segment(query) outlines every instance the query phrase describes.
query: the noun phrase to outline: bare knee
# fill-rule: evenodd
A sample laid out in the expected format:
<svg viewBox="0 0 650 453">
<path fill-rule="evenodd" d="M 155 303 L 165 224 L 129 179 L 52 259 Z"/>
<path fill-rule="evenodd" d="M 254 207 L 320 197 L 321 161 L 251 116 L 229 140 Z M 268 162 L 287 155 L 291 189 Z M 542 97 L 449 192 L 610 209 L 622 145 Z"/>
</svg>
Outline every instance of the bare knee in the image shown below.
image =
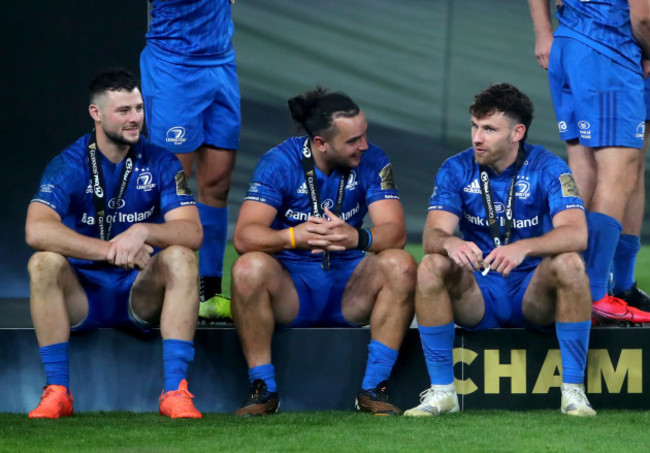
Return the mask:
<svg viewBox="0 0 650 453">
<path fill-rule="evenodd" d="M 57 281 L 66 267 L 69 266 L 67 259 L 63 256 L 57 253 L 51 252 L 45 252 L 41 251 L 33 254 L 28 263 L 28 270 L 31 282 L 47 280 Z"/>
<path fill-rule="evenodd" d="M 239 257 L 235 262 L 232 268 L 232 293 L 246 297 L 268 284 L 274 278 L 278 278 L 274 274 L 278 264 L 270 255 L 262 252 L 249 252 Z"/>
<path fill-rule="evenodd" d="M 584 260 L 582 258 L 578 253 L 572 252 L 568 253 L 563 253 L 551 258 L 552 272 L 559 286 L 569 286 L 577 283 L 586 278 L 586 273 Z"/>
<path fill-rule="evenodd" d="M 199 185 L 199 194 L 201 198 L 207 201 L 215 201 L 226 202 L 228 197 L 231 183 L 231 175 L 229 173 L 219 177 L 218 179 L 213 179 L 206 181 L 202 181 Z"/>
<path fill-rule="evenodd" d="M 379 260 L 379 268 L 386 281 L 395 286 L 403 287 L 406 290 L 413 289 L 415 285 L 417 273 L 417 264 L 412 256 L 406 251 L 398 249 L 390 249 L 381 252 L 377 255 Z"/>
<path fill-rule="evenodd" d="M 198 169 L 197 174 L 197 182 L 200 200 L 204 203 L 217 206 L 226 203 L 230 189 L 232 177 L 232 167 L 228 165 L 223 165 L 209 169 L 203 168 Z"/>
<path fill-rule="evenodd" d="M 449 258 L 440 254 L 427 254 L 422 260 L 418 268 L 417 275 L 417 282 L 419 287 L 427 292 L 433 290 L 438 290 L 446 288 L 446 277 L 453 271 L 453 261 Z"/>
<path fill-rule="evenodd" d="M 195 254 L 191 249 L 181 246 L 174 245 L 166 248 L 159 253 L 159 258 L 164 269 L 166 280 L 171 278 L 175 280 L 186 279 L 193 285 L 198 277 L 198 259 Z"/>
</svg>

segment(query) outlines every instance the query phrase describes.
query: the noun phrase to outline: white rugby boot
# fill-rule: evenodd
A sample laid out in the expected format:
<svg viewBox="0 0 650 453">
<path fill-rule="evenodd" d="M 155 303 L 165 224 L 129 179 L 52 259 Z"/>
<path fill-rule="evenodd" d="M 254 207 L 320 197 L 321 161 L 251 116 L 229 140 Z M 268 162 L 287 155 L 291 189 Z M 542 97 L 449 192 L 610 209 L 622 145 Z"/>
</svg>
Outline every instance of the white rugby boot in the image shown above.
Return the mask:
<svg viewBox="0 0 650 453">
<path fill-rule="evenodd" d="M 574 416 L 595 416 L 596 412 L 592 407 L 587 398 L 583 384 L 571 384 L 563 383 L 561 387 L 562 396 L 561 399 L 561 413 Z"/>
<path fill-rule="evenodd" d="M 424 391 L 420 394 L 420 404 L 417 406 L 404 412 L 404 416 L 418 417 L 427 416 L 437 416 L 446 413 L 454 413 L 460 410 L 458 399 L 454 383 L 447 385 L 433 385 L 428 389 Z"/>
</svg>

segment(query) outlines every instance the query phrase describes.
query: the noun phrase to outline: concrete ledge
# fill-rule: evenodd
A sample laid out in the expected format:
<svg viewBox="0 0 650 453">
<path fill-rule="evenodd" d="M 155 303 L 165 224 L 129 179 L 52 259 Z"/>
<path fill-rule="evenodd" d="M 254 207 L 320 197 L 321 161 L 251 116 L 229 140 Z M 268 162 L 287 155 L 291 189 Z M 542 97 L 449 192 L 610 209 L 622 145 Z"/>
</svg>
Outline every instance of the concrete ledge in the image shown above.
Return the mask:
<svg viewBox="0 0 650 453">
<path fill-rule="evenodd" d="M 526 409 L 559 408 L 559 349 L 554 335 L 543 335 L 520 329 L 496 329 L 477 333 L 457 332 L 455 347 L 455 372 L 463 409 L 499 408 L 521 410 Z M 294 329 L 277 331 L 274 337 L 273 354 L 283 411 L 351 410 L 363 376 L 369 338 L 369 329 Z M 157 400 L 162 388 L 162 349 L 158 330 L 148 338 L 141 338 L 110 329 L 101 329 L 94 332 L 72 335 L 70 351 L 71 389 L 75 398 L 75 411 L 125 410 L 134 411 L 157 411 Z M 650 328 L 594 328 L 592 332 L 586 385 L 594 408 L 617 408 L 650 409 L 647 377 L 650 346 Z M 198 410 L 212 412 L 233 412 L 248 394 L 247 369 L 234 328 L 198 328 L 195 339 L 196 357 L 188 377 Z M 0 412 L 27 412 L 37 405 L 45 377 L 40 362 L 35 334 L 31 328 L 0 329 L 0 386 L 5 390 L 0 401 Z M 418 393 L 430 386 L 417 330 L 409 329 L 391 380 L 394 401 L 404 409 L 419 403 Z"/>
</svg>

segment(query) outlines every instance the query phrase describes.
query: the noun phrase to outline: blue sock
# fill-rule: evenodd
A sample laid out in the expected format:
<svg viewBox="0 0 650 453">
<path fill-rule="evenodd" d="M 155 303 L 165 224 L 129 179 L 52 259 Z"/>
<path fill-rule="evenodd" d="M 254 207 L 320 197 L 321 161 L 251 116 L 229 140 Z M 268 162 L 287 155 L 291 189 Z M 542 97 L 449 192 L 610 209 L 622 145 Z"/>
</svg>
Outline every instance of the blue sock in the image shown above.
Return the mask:
<svg viewBox="0 0 650 453">
<path fill-rule="evenodd" d="M 217 208 L 201 203 L 197 203 L 201 222 L 203 229 L 203 241 L 199 253 L 199 276 L 216 276 L 221 277 L 223 274 L 223 266 L 227 237 L 229 212 L 228 207 L 222 208 Z"/>
<path fill-rule="evenodd" d="M 453 362 L 453 344 L 455 336 L 455 327 L 453 322 L 448 324 L 440 326 L 426 326 L 418 325 L 425 360 L 432 385 L 446 385 L 454 383 Z"/>
<path fill-rule="evenodd" d="M 362 389 L 367 390 L 374 390 L 379 383 L 388 379 L 398 356 L 398 351 L 392 349 L 382 343 L 375 340 L 371 340 L 368 346 L 368 357 L 366 369 L 362 385 Z"/>
<path fill-rule="evenodd" d="M 249 382 L 252 384 L 255 380 L 260 379 L 265 382 L 267 387 L 267 391 L 272 392 L 277 392 L 277 385 L 275 379 L 275 372 L 273 364 L 265 364 L 248 369 Z"/>
<path fill-rule="evenodd" d="M 614 292 L 614 267 L 615 267 L 613 262 L 610 272 L 607 284 L 607 288 L 608 294 L 613 294 Z"/>
<path fill-rule="evenodd" d="M 616 248 L 622 228 L 622 225 L 615 219 L 602 213 L 594 212 L 589 212 L 587 215 L 589 235 L 588 242 L 588 250 L 586 268 L 590 283 L 592 298 L 593 301 L 597 301 L 603 298 L 607 293 L 608 280 Z"/>
<path fill-rule="evenodd" d="M 556 333 L 560 347 L 562 366 L 562 383 L 581 384 L 584 382 L 584 373 L 586 364 L 588 347 L 591 324 L 591 320 L 580 322 L 555 322 Z"/>
<path fill-rule="evenodd" d="M 163 343 L 164 385 L 164 392 L 177 390 L 181 381 L 186 378 L 189 364 L 194 358 L 194 349 L 193 342 L 175 339 L 165 339 Z"/>
<path fill-rule="evenodd" d="M 635 282 L 634 273 L 637 255 L 641 247 L 640 237 L 633 235 L 625 234 L 621 234 L 615 251 L 613 271 L 614 273 L 614 292 L 619 293 L 627 290 L 631 288 Z"/>
<path fill-rule="evenodd" d="M 60 385 L 69 389 L 69 362 L 68 358 L 69 342 L 63 342 L 41 347 L 40 348 L 40 357 L 46 373 L 46 385 Z"/>
</svg>

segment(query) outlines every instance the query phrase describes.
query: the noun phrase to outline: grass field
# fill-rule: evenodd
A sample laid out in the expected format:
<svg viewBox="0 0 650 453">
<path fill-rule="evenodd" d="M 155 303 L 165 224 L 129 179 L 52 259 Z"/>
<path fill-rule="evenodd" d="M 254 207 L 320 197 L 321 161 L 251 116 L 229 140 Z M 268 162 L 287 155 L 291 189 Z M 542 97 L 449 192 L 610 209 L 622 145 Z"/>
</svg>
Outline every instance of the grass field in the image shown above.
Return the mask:
<svg viewBox="0 0 650 453">
<path fill-rule="evenodd" d="M 23 415 L 0 415 L 0 452 L 31 451 L 136 451 L 140 452 L 197 451 L 307 452 L 316 451 L 336 452 L 395 451 L 516 452 L 559 451 L 580 452 L 639 452 L 648 451 L 650 412 L 601 411 L 596 418 L 578 419 L 561 415 L 559 411 L 517 412 L 495 411 L 469 411 L 437 418 L 413 419 L 402 417 L 377 417 L 349 412 L 290 413 L 253 419 L 240 419 L 233 415 L 206 414 L 204 420 L 170 420 L 155 414 L 139 414 L 120 412 L 78 414 L 71 418 L 54 421 L 29 420 Z"/>
<path fill-rule="evenodd" d="M 517 412 L 473 410 L 437 418 L 413 419 L 402 417 L 378 417 L 352 412 L 324 412 L 282 413 L 264 418 L 242 419 L 230 414 L 206 413 L 203 420 L 171 420 L 152 413 L 107 412 L 95 413 L 79 413 L 70 418 L 53 421 L 28 419 L 25 414 L 0 414 L 0 452 L 33 451 L 136 451 L 141 452 L 246 451 L 259 452 L 274 451 L 291 452 L 332 451 L 353 452 L 378 451 L 531 452 L 619 452 L 648 451 L 650 442 L 650 411 L 600 410 L 596 418 L 578 419 L 562 415 L 559 410 Z M 650 248 L 644 246 L 637 263 L 637 278 L 641 287 L 650 289 Z M 422 254 L 419 244 L 406 247 L 418 260 Z M 230 268 L 236 256 L 231 246 L 228 251 L 226 269 Z"/>
</svg>

